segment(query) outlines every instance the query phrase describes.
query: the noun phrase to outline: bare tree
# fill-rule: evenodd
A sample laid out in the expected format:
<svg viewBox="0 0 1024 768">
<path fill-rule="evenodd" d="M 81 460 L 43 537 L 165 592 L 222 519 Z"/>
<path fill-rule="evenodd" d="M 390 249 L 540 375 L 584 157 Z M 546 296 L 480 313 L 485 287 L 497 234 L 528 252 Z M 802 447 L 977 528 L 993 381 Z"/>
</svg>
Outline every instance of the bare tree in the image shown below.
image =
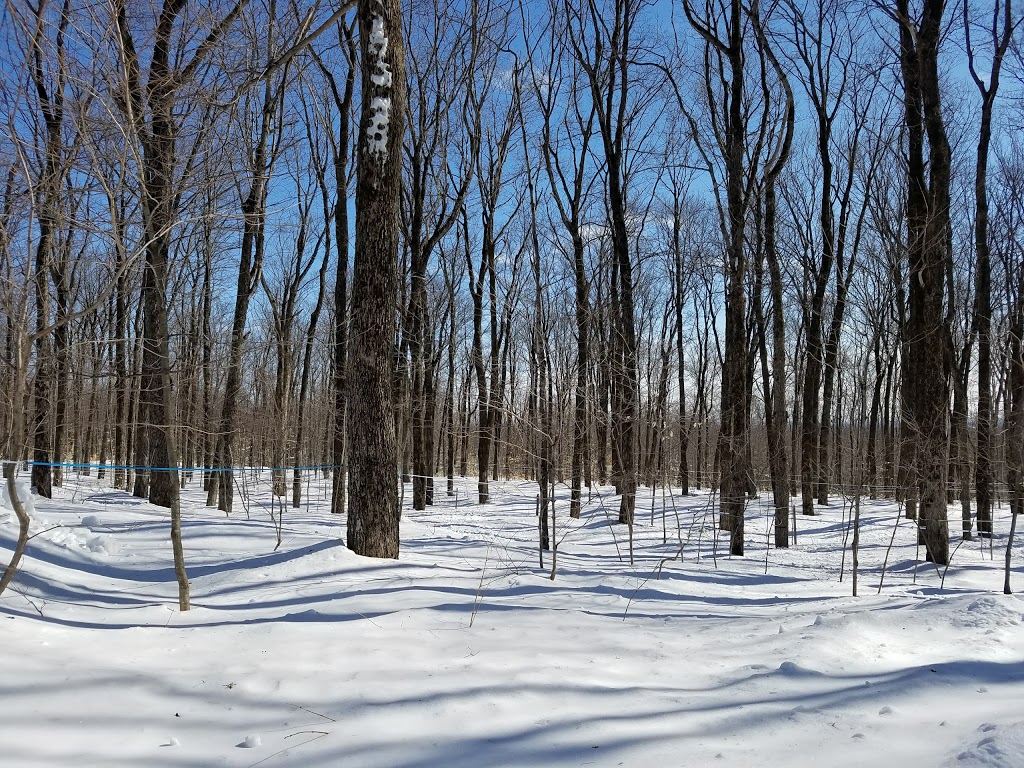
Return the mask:
<svg viewBox="0 0 1024 768">
<path fill-rule="evenodd" d="M 978 394 L 977 451 L 975 471 L 978 535 L 992 537 L 992 382 L 991 359 L 992 311 L 991 288 L 991 246 L 989 240 L 988 166 L 992 134 L 992 124 L 995 102 L 998 92 L 1003 61 L 1015 31 L 1022 22 L 1021 17 L 1014 18 L 1012 0 L 994 0 L 990 25 L 982 30 L 986 37 L 983 43 L 991 58 L 986 78 L 979 74 L 972 31 L 975 25 L 968 0 L 963 1 L 963 23 L 968 69 L 981 97 L 982 105 L 975 168 L 975 208 L 974 235 L 976 256 L 974 322 L 978 337 Z M 970 534 L 969 515 L 964 524 L 965 538 Z"/>
<path fill-rule="evenodd" d="M 699 10 L 686 0 L 683 7 L 687 20 L 703 42 L 703 67 L 705 94 L 716 147 L 721 159 L 725 200 L 719 199 L 719 223 L 725 247 L 725 339 L 720 396 L 721 416 L 718 446 L 721 521 L 730 531 L 730 551 L 738 556 L 743 554 L 745 496 L 752 482 L 749 460 L 748 360 L 749 352 L 746 322 L 746 281 L 748 265 L 745 238 L 746 221 L 750 200 L 746 183 L 747 126 L 748 116 L 745 112 L 745 14 L 739 0 L 722 3 L 707 0 Z M 715 161 L 698 139 L 698 147 L 716 184 Z M 690 115 L 691 130 L 696 141 L 700 133 L 696 119 Z"/>
<path fill-rule="evenodd" d="M 26 55 L 32 83 L 42 119 L 42 145 L 40 149 L 38 182 L 33 184 L 38 232 L 35 249 L 36 370 L 33 388 L 33 408 L 32 425 L 33 445 L 32 486 L 39 495 L 51 498 L 54 459 L 53 411 L 58 371 L 54 358 L 52 333 L 43 332 L 51 323 L 50 279 L 59 242 L 64 203 L 65 181 L 70 170 L 64 145 L 65 101 L 69 77 L 66 47 L 71 8 L 69 0 L 65 0 L 54 18 L 47 2 L 41 2 L 35 7 L 29 6 L 31 18 L 21 19 L 15 14 L 14 21 L 21 21 L 28 44 Z"/>
<path fill-rule="evenodd" d="M 209 484 L 207 502 L 230 514 L 233 510 L 235 449 L 237 426 L 236 420 L 243 380 L 243 357 L 251 298 L 262 275 L 265 251 L 267 204 L 271 177 L 282 150 L 284 112 L 289 67 L 285 63 L 280 74 L 267 76 L 257 93 L 243 92 L 239 101 L 237 119 L 245 164 L 235 175 L 238 189 L 242 227 L 234 305 L 222 405 L 216 436 L 213 465 L 215 479 Z M 268 63 L 274 61 L 279 46 L 276 2 L 270 0 L 266 21 L 266 51 L 263 58 Z M 259 126 L 253 134 L 245 134 L 252 122 Z"/>
<path fill-rule="evenodd" d="M 337 23 L 337 39 L 345 62 L 344 79 L 340 86 L 331 68 L 318 56 L 314 56 L 318 69 L 326 81 L 335 112 L 334 131 L 326 130 L 334 173 L 334 192 L 329 191 L 326 177 L 318 175 L 323 201 L 325 221 L 330 215 L 334 226 L 334 241 L 336 253 L 332 370 L 332 383 L 334 399 L 334 426 L 331 441 L 331 454 L 333 467 L 331 512 L 340 515 L 345 511 L 347 454 L 346 431 L 346 378 L 348 343 L 348 311 L 349 297 L 348 274 L 350 244 L 348 194 L 351 169 L 351 147 L 352 110 L 359 52 L 355 34 L 357 19 Z M 321 119 L 330 123 L 332 119 L 325 110 Z M 330 231 L 326 247 L 330 247 Z"/>
<path fill-rule="evenodd" d="M 942 110 L 938 63 L 944 5 L 943 0 L 922 0 L 919 13 L 912 16 L 908 0 L 897 0 L 892 15 L 899 26 L 900 60 L 904 84 L 904 111 L 908 142 L 907 169 L 907 206 L 909 278 L 909 315 L 906 327 L 907 355 L 903 372 L 903 392 L 915 447 L 915 466 L 920 497 L 920 522 L 929 560 L 946 565 L 949 555 L 945 483 L 947 434 L 946 417 L 949 378 L 944 351 L 947 327 L 943 310 L 947 254 L 949 247 L 951 154 Z"/>
<path fill-rule="evenodd" d="M 172 231 L 176 222 L 180 190 L 176 188 L 178 110 L 185 86 L 191 84 L 211 53 L 245 7 L 247 0 L 241 0 L 210 24 L 205 36 L 198 44 L 183 51 L 174 43 L 182 26 L 199 22 L 186 16 L 189 0 L 163 0 L 146 57 L 140 56 L 125 0 L 112 0 L 115 47 L 120 69 L 115 101 L 125 116 L 131 140 L 138 143 L 137 164 L 146 242 L 146 264 L 143 283 L 145 330 L 143 345 L 142 386 L 147 398 L 151 466 L 160 467 L 151 480 L 150 499 L 171 509 L 171 534 L 181 610 L 189 610 L 189 588 L 181 537 L 177 446 L 175 440 L 167 304 L 168 260 Z M 144 72 L 142 61 L 149 65 Z"/>
<path fill-rule="evenodd" d="M 1002 199 L 996 205 L 996 228 L 999 232 L 998 245 L 995 250 L 1003 278 L 1003 300 L 1005 304 L 1006 351 L 1004 392 L 1005 446 L 1006 476 L 1009 489 L 1011 520 L 1005 555 L 1004 594 L 1011 594 L 1010 574 L 1012 554 L 1018 520 L 1024 512 L 1024 266 L 1024 250 L 1021 246 L 1020 232 L 1024 219 L 1024 166 L 1020 163 L 1019 144 L 1012 142 L 1010 152 L 1011 159 L 1003 159 L 999 174 L 1003 181 Z"/>
<path fill-rule="evenodd" d="M 498 250 L 508 234 L 522 200 L 522 194 L 518 191 L 508 194 L 508 178 L 512 171 L 511 155 L 521 116 L 520 93 L 516 87 L 503 101 L 490 96 L 480 140 L 473 145 L 480 226 L 477 260 L 475 265 L 472 252 L 474 240 L 470 233 L 468 211 L 462 220 L 464 245 L 473 310 L 471 356 L 477 389 L 479 435 L 477 440 L 478 498 L 482 505 L 490 502 L 489 478 L 492 470 L 492 452 L 497 450 L 498 428 L 504 393 L 500 369 L 504 351 L 510 342 L 509 328 L 518 293 L 517 276 L 522 248 L 516 249 L 507 282 L 500 280 Z M 482 103 L 494 85 L 492 69 L 483 89 L 473 96 Z M 485 310 L 487 315 L 488 343 L 486 358 L 484 346 Z"/>
<path fill-rule="evenodd" d="M 582 92 L 579 62 L 568 61 L 569 47 L 567 21 L 556 1 L 549 5 L 549 22 L 544 34 L 545 50 L 532 52 L 539 58 L 529 68 L 532 90 L 541 116 L 541 148 L 549 189 L 561 222 L 571 241 L 571 249 L 565 249 L 573 268 L 576 330 L 576 375 L 573 416 L 573 445 L 571 463 L 570 517 L 579 518 L 581 509 L 581 489 L 589 436 L 587 393 L 590 368 L 590 289 L 586 266 L 584 229 L 591 188 L 598 177 L 590 147 L 595 131 L 594 123 L 596 108 L 588 93 Z"/>
<path fill-rule="evenodd" d="M 457 221 L 470 189 L 474 171 L 475 146 L 480 136 L 482 107 L 493 81 L 496 59 L 492 54 L 484 62 L 480 60 L 494 44 L 486 38 L 502 32 L 493 28 L 501 11 L 487 3 L 471 3 L 467 19 L 453 15 L 447 5 L 434 1 L 431 14 L 423 13 L 425 29 L 421 29 L 416 17 L 410 17 L 408 65 L 410 99 L 407 109 L 406 165 L 402 227 L 410 263 L 409 305 L 406 312 L 411 374 L 411 426 L 413 469 L 413 509 L 422 510 L 433 499 L 435 352 L 430 342 L 433 335 L 427 291 L 427 271 L 432 254 Z M 452 112 L 461 109 L 461 121 L 452 118 Z M 484 83 L 478 90 L 478 78 Z"/>
<path fill-rule="evenodd" d="M 828 423 L 831 416 L 831 398 L 839 331 L 841 327 L 845 293 L 852 275 L 853 257 L 846 263 L 847 233 L 852 201 L 857 133 L 853 132 L 844 165 L 836 166 L 837 123 L 855 73 L 855 31 L 845 10 L 832 0 L 813 0 L 807 3 L 791 2 L 785 9 L 791 25 L 791 58 L 815 118 L 819 182 L 818 227 L 821 243 L 821 259 L 809 259 L 812 275 L 805 337 L 806 353 L 802 385 L 802 426 L 800 477 L 803 514 L 814 514 L 814 499 L 817 491 L 820 504 L 826 504 L 828 464 Z M 835 272 L 835 306 L 831 330 L 826 327 L 825 300 L 834 268 Z M 826 392 L 825 402 L 821 401 L 823 380 Z"/>
<path fill-rule="evenodd" d="M 575 58 L 582 70 L 589 88 L 604 163 L 605 197 L 611 246 L 614 294 L 613 337 L 613 455 L 617 453 L 620 472 L 617 481 L 621 495 L 619 522 L 633 526 L 638 476 L 638 445 L 639 383 L 634 295 L 634 268 L 630 245 L 629 156 L 630 144 L 651 93 L 641 90 L 633 70 L 641 43 L 632 37 L 638 28 L 645 3 L 641 0 L 585 0 L 578 4 L 566 2 L 567 34 Z"/>
<path fill-rule="evenodd" d="M 766 344 L 767 329 L 760 294 L 756 298 L 755 311 L 759 328 L 761 365 L 765 405 L 769 463 L 775 508 L 774 527 L 776 547 L 789 547 L 789 489 L 788 464 L 785 443 L 786 405 L 786 340 L 782 276 L 776 233 L 777 206 L 776 183 L 789 159 L 793 140 L 795 117 L 795 100 L 788 78 L 769 42 L 755 4 L 750 12 L 757 39 L 761 65 L 762 98 L 767 112 L 773 99 L 768 76 L 770 71 L 777 79 L 783 93 L 782 129 L 766 165 L 763 183 L 763 225 L 757 229 L 763 232 L 763 252 L 768 266 L 771 301 L 772 349 L 771 374 L 769 378 Z M 758 262 L 757 271 L 763 270 Z"/>
</svg>

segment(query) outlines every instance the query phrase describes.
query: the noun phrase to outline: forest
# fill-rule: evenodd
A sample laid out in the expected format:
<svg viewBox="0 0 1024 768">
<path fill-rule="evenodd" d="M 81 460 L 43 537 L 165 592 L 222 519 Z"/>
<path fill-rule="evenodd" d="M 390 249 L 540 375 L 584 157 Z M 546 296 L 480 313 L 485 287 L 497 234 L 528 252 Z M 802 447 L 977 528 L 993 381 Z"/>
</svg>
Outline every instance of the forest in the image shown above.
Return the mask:
<svg viewBox="0 0 1024 768">
<path fill-rule="evenodd" d="M 578 518 L 593 489 L 613 485 L 619 525 L 632 536 L 639 494 L 663 487 L 713 493 L 717 525 L 734 556 L 744 555 L 746 511 L 755 495 L 771 498 L 773 547 L 789 548 L 800 516 L 816 516 L 843 495 L 894 500 L 918 529 L 922 558 L 946 566 L 959 541 L 995 536 L 994 508 L 1009 503 L 1011 527 L 1024 509 L 1024 58 L 1021 9 L 1010 0 L 479 0 L 236 0 L 7 1 L 0 9 L 0 450 L 12 499 L 18 462 L 26 462 L 34 495 L 47 499 L 72 476 L 91 476 L 168 510 L 181 609 L 189 609 L 189 585 L 181 533 L 181 489 L 201 487 L 209 507 L 235 513 L 243 468 L 266 469 L 281 510 L 300 507 L 312 478 L 330 484 L 330 512 L 347 517 L 347 545 L 357 555 L 398 557 L 400 499 L 426 511 L 471 477 L 478 504 L 499 502 L 499 480 L 535 482 L 540 545 L 551 548 L 554 498 L 565 488 L 568 518 Z M 14 504 L 19 534 L 0 592 L 12 581 L 30 536 L 29 504 Z"/>
</svg>

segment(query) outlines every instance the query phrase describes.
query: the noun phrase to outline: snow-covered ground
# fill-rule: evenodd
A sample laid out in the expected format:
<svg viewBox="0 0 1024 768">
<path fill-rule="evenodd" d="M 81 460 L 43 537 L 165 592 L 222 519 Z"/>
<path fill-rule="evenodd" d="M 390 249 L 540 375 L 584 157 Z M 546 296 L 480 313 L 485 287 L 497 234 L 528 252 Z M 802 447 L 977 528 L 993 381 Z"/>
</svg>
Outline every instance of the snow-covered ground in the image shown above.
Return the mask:
<svg viewBox="0 0 1024 768">
<path fill-rule="evenodd" d="M 53 502 L 36 500 L 31 543 L 13 589 L 0 598 L 0 766 L 42 766 L 363 766 L 464 768 L 494 766 L 899 766 L 1024 767 L 1024 600 L 1001 594 L 1007 511 L 1000 509 L 994 551 L 978 540 L 960 546 L 947 573 L 915 560 L 915 532 L 891 502 L 863 502 L 859 597 L 851 597 L 850 552 L 844 554 L 849 508 L 838 499 L 817 518 L 801 518 L 797 548 L 768 551 L 768 499 L 752 502 L 747 528 L 748 557 L 732 559 L 712 528 L 707 496 L 656 495 L 652 522 L 650 489 L 642 492 L 631 565 L 627 530 L 610 523 L 616 499 L 593 496 L 579 522 L 567 519 L 564 494 L 557 504 L 558 573 L 538 566 L 533 483 L 498 483 L 491 506 L 468 504 L 475 484 L 462 480 L 457 501 L 439 483 L 436 507 L 403 515 L 401 560 L 380 562 L 358 557 L 344 549 L 344 521 L 328 515 L 324 488 L 313 484 L 309 507 L 286 511 L 280 548 L 267 512 L 269 481 L 254 486 L 248 519 L 242 504 L 231 519 L 204 507 L 195 485 L 185 492 L 184 531 L 194 610 L 178 613 L 166 512 L 83 478 L 70 478 Z M 0 561 L 6 564 L 17 528 L 9 511 L 0 508 Z M 1014 585 L 1024 591 L 1024 546 L 1015 553 Z M 888 569 L 878 595 L 880 573 L 888 550 Z"/>
</svg>

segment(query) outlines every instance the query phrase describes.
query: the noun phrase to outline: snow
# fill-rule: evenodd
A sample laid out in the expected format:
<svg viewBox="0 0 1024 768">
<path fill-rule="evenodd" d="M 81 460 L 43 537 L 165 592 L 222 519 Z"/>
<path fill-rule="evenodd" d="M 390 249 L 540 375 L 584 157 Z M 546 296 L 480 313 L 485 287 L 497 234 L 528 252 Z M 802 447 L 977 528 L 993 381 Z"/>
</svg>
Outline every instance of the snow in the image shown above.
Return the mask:
<svg viewBox="0 0 1024 768">
<path fill-rule="evenodd" d="M 1015 768 L 1024 765 L 1024 720 L 1007 726 L 999 726 L 988 722 L 978 727 L 978 742 L 957 755 L 948 765 L 966 768 Z"/>
<path fill-rule="evenodd" d="M 386 59 L 386 55 L 389 41 L 386 35 L 383 17 L 375 16 L 372 22 L 369 44 L 370 53 L 375 59 L 374 63 L 375 71 L 371 73 L 371 79 L 374 84 L 383 88 L 390 88 L 392 83 L 392 76 Z"/>
<path fill-rule="evenodd" d="M 609 522 L 618 504 L 608 489 L 590 499 L 579 522 L 566 518 L 567 490 L 559 488 L 556 538 L 560 543 L 554 581 L 549 552 L 539 568 L 532 483 L 495 483 L 489 506 L 471 505 L 476 482 L 459 480 L 458 503 L 438 480 L 435 507 L 403 515 L 401 560 L 376 562 L 344 549 L 344 520 L 330 515 L 325 485 L 313 483 L 308 506 L 286 512 L 280 549 L 268 513 L 269 477 L 262 478 L 248 507 L 229 518 L 204 506 L 196 483 L 184 492 L 183 526 L 194 610 L 178 613 L 166 511 L 85 479 L 71 478 L 52 501 L 38 499 L 23 569 L 0 603 L 5 669 L 0 688 L 0 749 L 4 765 L 35 766 L 532 766 L 938 766 L 1020 768 L 1024 761 L 1024 600 L 1000 594 L 1003 538 L 961 545 L 947 573 L 916 560 L 913 523 L 900 522 L 880 595 L 877 586 L 898 512 L 892 502 L 862 502 L 860 597 L 850 596 L 850 553 L 843 557 L 850 508 L 838 499 L 817 518 L 800 517 L 798 547 L 766 550 L 771 512 L 767 498 L 750 503 L 746 558 L 732 558 L 713 526 L 708 496 L 654 495 L 642 489 L 630 565 L 628 531 Z M 0 510 L 0 561 L 9 556 L 17 529 L 12 515 Z M 1017 548 L 1013 579 L 1024 590 L 1024 552 Z M 1005 507 L 995 524 L 1005 536 Z"/>
<path fill-rule="evenodd" d="M 389 89 L 392 84 L 392 75 L 386 57 L 389 41 L 387 37 L 383 18 L 378 15 L 372 19 L 369 43 L 369 51 L 374 60 L 370 74 L 370 78 L 374 85 L 382 89 Z M 367 147 L 371 153 L 386 157 L 391 104 L 390 96 L 374 95 L 370 102 L 370 123 L 367 130 Z"/>
<path fill-rule="evenodd" d="M 367 144 L 370 152 L 377 154 L 386 154 L 391 102 L 390 98 L 377 96 L 371 100 L 370 109 L 371 113 L 367 139 Z"/>
</svg>

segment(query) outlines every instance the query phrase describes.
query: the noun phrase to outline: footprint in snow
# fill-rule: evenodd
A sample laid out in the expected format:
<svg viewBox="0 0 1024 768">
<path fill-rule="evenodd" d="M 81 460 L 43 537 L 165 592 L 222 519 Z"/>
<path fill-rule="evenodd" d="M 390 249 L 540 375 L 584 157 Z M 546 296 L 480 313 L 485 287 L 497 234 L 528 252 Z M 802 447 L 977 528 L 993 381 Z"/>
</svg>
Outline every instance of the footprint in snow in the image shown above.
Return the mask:
<svg viewBox="0 0 1024 768">
<path fill-rule="evenodd" d="M 790 718 L 792 719 L 795 715 L 804 714 L 821 714 L 821 709 L 809 705 L 799 705 L 790 710 Z"/>
</svg>

